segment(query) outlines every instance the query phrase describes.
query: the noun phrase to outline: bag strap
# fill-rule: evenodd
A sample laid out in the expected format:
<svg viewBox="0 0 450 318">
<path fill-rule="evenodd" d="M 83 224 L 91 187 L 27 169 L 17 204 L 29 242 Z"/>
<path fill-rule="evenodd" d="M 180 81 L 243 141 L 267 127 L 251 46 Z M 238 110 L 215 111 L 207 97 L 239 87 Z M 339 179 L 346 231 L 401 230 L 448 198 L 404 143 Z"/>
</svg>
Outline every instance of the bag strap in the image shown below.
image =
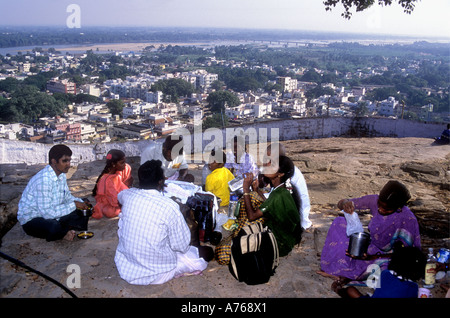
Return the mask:
<svg viewBox="0 0 450 318">
<path fill-rule="evenodd" d="M 245 254 L 250 252 L 254 252 L 259 250 L 261 246 L 262 237 L 262 233 L 260 232 L 261 233 L 257 233 L 241 237 L 240 241 L 240 245 L 242 253 L 243 254 Z"/>
<path fill-rule="evenodd" d="M 268 229 L 269 235 L 270 240 L 271 238 L 273 249 L 274 247 L 274 259 L 272 267 L 273 268 L 275 269 L 276 268 L 279 266 L 279 251 L 277 241 L 273 233 L 269 230 Z"/>
<path fill-rule="evenodd" d="M 241 230 L 241 234 L 244 235 L 249 235 L 262 232 L 266 230 L 261 222 L 257 222 L 244 226 Z"/>
</svg>

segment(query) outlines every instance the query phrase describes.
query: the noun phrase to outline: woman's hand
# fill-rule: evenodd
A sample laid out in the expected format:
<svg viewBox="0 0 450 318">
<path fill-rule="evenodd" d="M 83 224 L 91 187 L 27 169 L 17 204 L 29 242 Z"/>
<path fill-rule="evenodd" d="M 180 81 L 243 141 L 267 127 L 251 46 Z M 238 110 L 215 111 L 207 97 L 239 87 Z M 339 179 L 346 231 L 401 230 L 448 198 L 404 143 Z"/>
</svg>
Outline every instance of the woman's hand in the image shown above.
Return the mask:
<svg viewBox="0 0 450 318">
<path fill-rule="evenodd" d="M 251 173 L 246 173 L 244 174 L 243 187 L 244 193 L 246 193 L 250 192 L 250 186 L 252 186 L 253 180 L 253 174 Z"/>
<path fill-rule="evenodd" d="M 258 191 L 259 189 L 259 181 L 260 180 L 256 179 L 252 182 L 251 188 L 252 186 L 253 191 Z"/>
<path fill-rule="evenodd" d="M 89 209 L 89 207 L 85 202 L 75 201 L 74 200 L 77 209 L 81 210 L 85 210 Z"/>
<path fill-rule="evenodd" d="M 131 175 L 127 180 L 124 181 L 124 183 L 127 187 L 131 188 L 133 184 L 134 179 L 133 178 Z"/>
<path fill-rule="evenodd" d="M 351 200 L 347 199 L 343 199 L 339 201 L 337 205 L 339 209 L 344 211 L 345 212 L 349 214 L 351 214 L 354 212 L 355 208 L 354 204 Z"/>
<path fill-rule="evenodd" d="M 363 254 L 363 256 L 359 257 L 349 254 L 348 250 L 346 250 L 346 256 L 356 259 L 363 260 L 375 260 L 381 258 L 389 258 L 392 256 L 389 254 L 380 254 L 382 253 L 372 254 L 370 255 L 366 253 Z"/>
<path fill-rule="evenodd" d="M 363 254 L 363 256 L 358 257 L 354 255 L 351 255 L 348 251 L 347 249 L 345 255 L 351 258 L 356 259 L 364 260 L 368 260 L 372 259 L 371 256 L 366 253 Z"/>
</svg>

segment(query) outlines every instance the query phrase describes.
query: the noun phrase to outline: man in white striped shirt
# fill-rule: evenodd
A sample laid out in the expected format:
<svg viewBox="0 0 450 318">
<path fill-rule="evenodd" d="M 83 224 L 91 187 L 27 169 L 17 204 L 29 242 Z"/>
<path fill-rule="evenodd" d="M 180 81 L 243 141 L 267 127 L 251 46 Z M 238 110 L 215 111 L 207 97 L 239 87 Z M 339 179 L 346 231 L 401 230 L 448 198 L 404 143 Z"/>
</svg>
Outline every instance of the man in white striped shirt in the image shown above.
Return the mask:
<svg viewBox="0 0 450 318">
<path fill-rule="evenodd" d="M 119 193 L 118 200 L 123 205 L 119 217 L 119 243 L 116 250 L 115 261 L 120 276 L 129 283 L 138 285 L 161 284 L 174 278 L 189 273 L 199 274 L 206 268 L 208 263 L 202 258 L 200 258 L 198 249 L 190 245 L 191 233 L 177 203 L 170 198 L 163 195 L 163 191 L 165 176 L 160 160 L 150 160 L 141 165 L 138 172 L 139 180 L 139 188 L 130 188 Z"/>
<path fill-rule="evenodd" d="M 299 169 L 295 166 L 294 174 L 290 180 L 292 187 L 295 187 L 297 191 L 300 198 L 301 204 L 299 211 L 300 215 L 300 220 L 302 228 L 306 230 L 312 226 L 312 222 L 309 218 L 309 215 L 311 207 L 309 195 L 307 186 L 306 181 L 303 175 Z M 275 149 L 274 151 L 278 150 L 278 155 L 282 156 L 286 156 L 286 150 L 283 144 L 279 143 L 274 143 L 269 145 L 267 149 L 267 156 L 271 157 L 271 150 Z"/>
</svg>

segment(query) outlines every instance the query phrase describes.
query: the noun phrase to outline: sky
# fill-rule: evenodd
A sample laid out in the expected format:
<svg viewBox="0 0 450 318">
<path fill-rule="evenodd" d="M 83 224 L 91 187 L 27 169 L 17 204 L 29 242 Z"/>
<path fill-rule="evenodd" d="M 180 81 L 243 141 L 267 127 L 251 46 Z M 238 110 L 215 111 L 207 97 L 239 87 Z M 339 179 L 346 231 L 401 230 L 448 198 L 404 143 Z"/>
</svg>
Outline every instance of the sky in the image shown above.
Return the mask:
<svg viewBox="0 0 450 318">
<path fill-rule="evenodd" d="M 76 11 L 67 10 L 70 4 L 76 4 L 79 9 L 76 17 L 80 27 L 99 26 L 134 26 L 232 28 L 275 29 L 381 34 L 403 35 L 419 37 L 432 37 L 450 38 L 450 0 L 420 0 L 411 15 L 406 14 L 396 1 L 390 6 L 384 7 L 376 5 L 363 12 L 354 12 L 350 21 L 340 16 L 344 7 L 337 6 L 331 11 L 326 11 L 322 0 L 125 0 L 1 0 L 0 13 L 0 25 L 29 26 L 67 26 L 67 21 Z"/>
</svg>

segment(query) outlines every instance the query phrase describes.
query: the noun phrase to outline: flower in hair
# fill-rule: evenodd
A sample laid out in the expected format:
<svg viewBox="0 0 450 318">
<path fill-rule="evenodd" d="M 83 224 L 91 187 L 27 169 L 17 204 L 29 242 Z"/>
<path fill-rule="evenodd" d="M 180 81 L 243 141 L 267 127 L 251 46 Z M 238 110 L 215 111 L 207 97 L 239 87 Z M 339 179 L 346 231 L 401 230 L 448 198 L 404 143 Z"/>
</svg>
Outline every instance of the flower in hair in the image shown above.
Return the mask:
<svg viewBox="0 0 450 318">
<path fill-rule="evenodd" d="M 112 158 L 112 154 L 108 153 L 110 154 L 107 154 L 106 158 L 107 160 L 111 160 Z"/>
</svg>

